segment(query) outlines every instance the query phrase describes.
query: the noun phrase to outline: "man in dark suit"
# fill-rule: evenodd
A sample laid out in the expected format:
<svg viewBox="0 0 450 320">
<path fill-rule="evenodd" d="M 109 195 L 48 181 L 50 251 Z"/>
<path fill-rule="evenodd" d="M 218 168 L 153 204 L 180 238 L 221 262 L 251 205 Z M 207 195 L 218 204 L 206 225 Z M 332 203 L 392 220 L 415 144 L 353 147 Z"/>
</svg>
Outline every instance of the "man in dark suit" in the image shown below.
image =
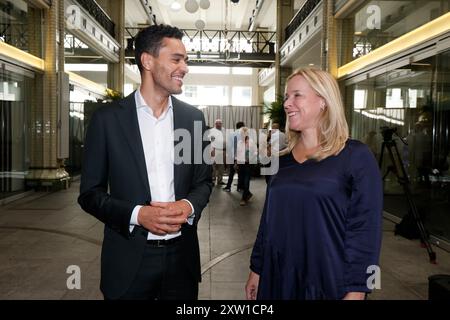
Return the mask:
<svg viewBox="0 0 450 320">
<path fill-rule="evenodd" d="M 135 40 L 135 55 L 142 81 L 139 89 L 120 101 L 109 104 L 96 111 L 92 117 L 86 137 L 80 191 L 78 201 L 82 208 L 105 224 L 101 261 L 101 289 L 106 299 L 197 299 L 200 277 L 200 258 L 197 231 L 197 224 L 203 209 L 207 204 L 212 189 L 211 166 L 205 163 L 202 154 L 208 143 L 203 137 L 206 128 L 203 114 L 197 109 L 176 99 L 171 95 L 181 93 L 183 78 L 188 71 L 186 50 L 181 40 L 184 34 L 177 28 L 165 25 L 153 25 L 139 32 Z M 189 142 L 181 141 L 189 150 L 176 148 L 177 132 L 189 133 Z"/>
</svg>

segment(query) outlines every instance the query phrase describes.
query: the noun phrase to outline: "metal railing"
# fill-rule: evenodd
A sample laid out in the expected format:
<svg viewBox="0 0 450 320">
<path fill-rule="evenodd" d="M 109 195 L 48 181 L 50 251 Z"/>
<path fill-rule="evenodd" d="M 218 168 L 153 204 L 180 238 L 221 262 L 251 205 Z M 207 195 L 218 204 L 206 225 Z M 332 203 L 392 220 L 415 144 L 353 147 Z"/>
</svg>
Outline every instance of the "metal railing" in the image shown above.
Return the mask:
<svg viewBox="0 0 450 320">
<path fill-rule="evenodd" d="M 28 24 L 22 24 L 14 23 L 16 24 L 6 23 L 0 23 L 0 40 L 8 44 L 20 49 L 24 51 L 28 51 L 29 47 Z"/>
<path fill-rule="evenodd" d="M 352 55 L 354 59 L 365 55 L 374 50 L 395 39 L 395 37 L 391 35 L 379 32 L 379 34 L 369 35 L 355 35 L 353 38 L 353 53 Z"/>
<path fill-rule="evenodd" d="M 298 11 L 289 24 L 286 28 L 285 31 L 285 39 L 287 40 L 295 31 L 306 19 L 322 0 L 307 0 L 304 4 L 301 9 L 298 10 Z"/>
<path fill-rule="evenodd" d="M 190 65 L 206 64 L 213 65 L 245 66 L 263 68 L 268 67 L 275 61 L 275 54 L 276 32 L 248 31 L 224 30 L 209 30 L 183 29 L 182 32 L 184 33 L 183 42 L 189 57 Z M 127 58 L 134 60 L 134 39 L 139 31 L 142 27 L 126 27 L 127 46 L 125 53 Z"/>
<path fill-rule="evenodd" d="M 207 30 L 185 29 L 181 31 L 186 35 L 183 39 L 187 52 L 198 52 L 221 53 L 229 52 L 234 53 L 246 53 L 275 54 L 276 32 L 247 31 L 227 30 Z M 135 36 L 141 28 L 135 27 L 125 27 L 128 38 L 128 42 L 127 49 L 133 49 L 133 44 Z"/>
<path fill-rule="evenodd" d="M 114 28 L 115 30 L 115 25 L 110 18 L 104 11 L 96 2 L 95 0 L 76 0 L 100 25 L 114 38 L 115 36 Z"/>
</svg>

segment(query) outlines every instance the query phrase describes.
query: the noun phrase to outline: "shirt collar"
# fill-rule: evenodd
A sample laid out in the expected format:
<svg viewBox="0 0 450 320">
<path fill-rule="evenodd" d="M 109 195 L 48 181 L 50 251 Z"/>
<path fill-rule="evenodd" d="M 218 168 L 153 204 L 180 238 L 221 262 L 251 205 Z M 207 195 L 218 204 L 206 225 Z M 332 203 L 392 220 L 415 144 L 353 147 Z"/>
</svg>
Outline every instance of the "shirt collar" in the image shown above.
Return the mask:
<svg viewBox="0 0 450 320">
<path fill-rule="evenodd" d="M 135 92 L 135 96 L 136 106 L 137 110 L 144 108 L 147 108 L 144 110 L 148 112 L 152 115 L 153 115 L 153 111 L 146 103 L 140 92 L 140 87 L 138 87 L 138 88 Z M 173 109 L 172 100 L 171 96 L 169 96 L 168 99 L 168 107 L 164 113 L 162 115 L 162 119 L 169 110 Z"/>
</svg>

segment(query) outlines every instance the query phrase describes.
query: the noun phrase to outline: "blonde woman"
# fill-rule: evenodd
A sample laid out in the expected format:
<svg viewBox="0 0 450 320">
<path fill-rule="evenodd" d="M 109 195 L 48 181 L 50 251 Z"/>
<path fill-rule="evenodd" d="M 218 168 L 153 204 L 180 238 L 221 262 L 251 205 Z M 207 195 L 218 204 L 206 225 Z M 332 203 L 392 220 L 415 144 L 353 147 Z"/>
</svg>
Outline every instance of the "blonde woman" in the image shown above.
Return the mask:
<svg viewBox="0 0 450 320">
<path fill-rule="evenodd" d="M 280 158 L 280 168 L 268 186 L 264 208 L 258 233 L 251 257 L 250 273 L 246 288 L 247 299 L 363 299 L 372 287 L 371 272 L 378 263 L 381 241 L 382 206 L 383 198 L 381 178 L 375 158 L 367 146 L 358 141 L 350 139 L 338 85 L 330 73 L 313 69 L 298 69 L 287 80 L 284 106 L 287 117 L 286 131 L 289 137 L 288 153 Z"/>
</svg>

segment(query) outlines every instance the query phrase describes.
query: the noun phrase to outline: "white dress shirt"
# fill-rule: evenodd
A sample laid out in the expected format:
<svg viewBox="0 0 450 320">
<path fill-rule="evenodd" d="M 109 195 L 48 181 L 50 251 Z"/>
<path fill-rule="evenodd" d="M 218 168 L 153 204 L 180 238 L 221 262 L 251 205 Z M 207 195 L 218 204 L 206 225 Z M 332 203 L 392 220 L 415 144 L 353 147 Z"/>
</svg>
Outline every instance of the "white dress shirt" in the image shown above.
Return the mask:
<svg viewBox="0 0 450 320">
<path fill-rule="evenodd" d="M 144 153 L 146 166 L 152 201 L 157 202 L 171 202 L 175 201 L 174 179 L 174 139 L 173 116 L 173 109 L 171 97 L 169 95 L 168 106 L 164 112 L 157 119 L 153 114 L 153 110 L 147 105 L 140 92 L 140 87 L 135 93 L 135 97 L 139 127 Z M 142 205 L 137 205 L 133 210 L 130 222 L 130 231 L 131 233 L 135 225 L 139 225 L 138 220 L 138 212 Z M 163 236 L 153 234 L 149 230 L 148 239 L 170 239 L 181 235 L 181 231 Z M 190 225 L 193 221 L 193 214 L 187 220 Z M 182 199 L 189 203 L 193 213 L 194 211 L 192 204 L 188 200 Z"/>
</svg>

